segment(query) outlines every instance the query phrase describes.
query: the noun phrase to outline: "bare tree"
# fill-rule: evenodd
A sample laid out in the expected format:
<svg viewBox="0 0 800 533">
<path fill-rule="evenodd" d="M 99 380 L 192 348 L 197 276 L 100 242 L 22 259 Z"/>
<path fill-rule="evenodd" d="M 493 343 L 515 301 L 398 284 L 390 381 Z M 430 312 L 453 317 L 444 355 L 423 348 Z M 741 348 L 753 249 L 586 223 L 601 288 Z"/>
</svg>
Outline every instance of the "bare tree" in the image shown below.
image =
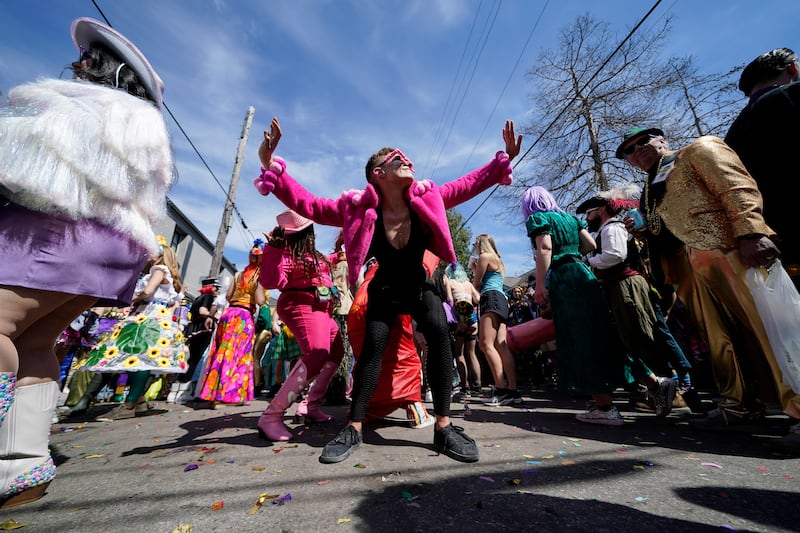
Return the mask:
<svg viewBox="0 0 800 533">
<path fill-rule="evenodd" d="M 736 82 L 743 65 L 736 66 L 726 73 L 701 74 L 692 56 L 682 58 L 673 58 L 668 63 L 668 68 L 673 70 L 675 86 L 670 92 L 671 108 L 675 110 L 674 114 L 668 118 L 668 122 L 663 125 L 673 145 L 680 146 L 700 136 L 709 135 L 723 137 L 744 104 Z"/>
<path fill-rule="evenodd" d="M 675 145 L 701 134 L 720 133 L 730 121 L 725 113 L 732 111 L 730 86 L 734 71 L 725 74 L 700 75 L 691 57 L 666 59 L 662 51 L 672 23 L 669 18 L 653 29 L 635 33 L 606 64 L 606 60 L 622 39 L 608 23 L 583 15 L 562 31 L 558 50 L 544 50 L 528 75 L 535 88 L 532 97 L 532 123 L 523 129 L 529 140 L 539 140 L 524 165 L 515 172 L 515 184 L 501 193 L 508 203 L 509 212 L 517 213 L 519 195 L 529 186 L 539 184 L 551 191 L 562 206 L 569 207 L 600 190 L 606 190 L 620 182 L 641 178 L 613 155 L 624 131 L 632 127 L 662 127 Z"/>
</svg>

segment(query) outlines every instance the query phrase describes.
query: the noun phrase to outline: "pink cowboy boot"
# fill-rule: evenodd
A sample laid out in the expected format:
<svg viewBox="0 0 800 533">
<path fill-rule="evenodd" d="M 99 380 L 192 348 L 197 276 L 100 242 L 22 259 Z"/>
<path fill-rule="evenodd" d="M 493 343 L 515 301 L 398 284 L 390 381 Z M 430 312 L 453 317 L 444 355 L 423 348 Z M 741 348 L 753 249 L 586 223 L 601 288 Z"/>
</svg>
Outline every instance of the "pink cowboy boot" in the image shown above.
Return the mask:
<svg viewBox="0 0 800 533">
<path fill-rule="evenodd" d="M 286 410 L 297 398 L 308 382 L 307 370 L 305 365 L 302 361 L 298 361 L 286 379 L 283 385 L 258 420 L 259 433 L 263 438 L 273 441 L 287 441 L 292 438 L 292 434 L 283 423 L 283 417 Z"/>
<path fill-rule="evenodd" d="M 316 422 L 326 422 L 332 420 L 332 416 L 322 411 L 320 407 L 325 396 L 329 384 L 336 373 L 339 366 L 333 362 L 329 361 L 325 363 L 311 386 L 307 395 L 298 405 L 296 412 L 297 417 L 305 417 Z"/>
</svg>

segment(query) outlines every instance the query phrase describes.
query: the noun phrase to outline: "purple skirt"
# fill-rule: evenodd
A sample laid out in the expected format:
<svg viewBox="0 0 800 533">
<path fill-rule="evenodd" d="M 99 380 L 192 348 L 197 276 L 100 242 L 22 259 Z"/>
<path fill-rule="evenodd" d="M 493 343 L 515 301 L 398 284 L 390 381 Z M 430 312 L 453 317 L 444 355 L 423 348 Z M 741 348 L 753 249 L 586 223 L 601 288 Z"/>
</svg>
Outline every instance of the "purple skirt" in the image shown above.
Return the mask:
<svg viewBox="0 0 800 533">
<path fill-rule="evenodd" d="M 75 295 L 94 296 L 98 298 L 97 306 L 125 306 L 130 304 L 136 281 L 148 258 L 146 250 L 130 238 L 94 220 L 83 219 L 75 221 L 61 216 L 33 211 L 14 203 L 0 204 L 0 285 L 59 292 Z"/>
</svg>

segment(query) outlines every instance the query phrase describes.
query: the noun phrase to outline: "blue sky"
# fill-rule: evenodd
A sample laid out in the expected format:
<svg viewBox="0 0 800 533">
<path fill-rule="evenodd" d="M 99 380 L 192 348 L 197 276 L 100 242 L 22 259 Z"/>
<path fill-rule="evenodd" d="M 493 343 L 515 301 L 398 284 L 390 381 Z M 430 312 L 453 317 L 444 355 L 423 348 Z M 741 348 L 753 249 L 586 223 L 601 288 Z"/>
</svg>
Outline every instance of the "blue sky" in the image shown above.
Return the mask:
<svg viewBox="0 0 800 533">
<path fill-rule="evenodd" d="M 251 184 L 260 167 L 255 151 L 272 115 L 279 116 L 285 133 L 278 153 L 288 160 L 289 171 L 317 195 L 335 197 L 345 189 L 363 187 L 365 159 L 382 146 L 398 146 L 414 160 L 418 178 L 447 181 L 487 162 L 502 145 L 501 128 L 506 117 L 527 125 L 531 82 L 525 75 L 541 50 L 558 46 L 558 32 L 585 12 L 611 23 L 622 38 L 653 4 L 634 0 L 582 1 L 498 0 L 96 0 L 112 24 L 141 48 L 166 83 L 165 101 L 226 189 L 229 182 L 241 129 L 249 105 L 256 109 L 236 200 L 239 213 L 254 235 L 270 230 L 283 207 L 275 198 L 258 196 Z M 720 72 L 748 61 L 760 53 L 779 46 L 800 49 L 795 39 L 800 2 L 765 0 L 759 2 L 674 0 L 662 2 L 645 25 L 649 28 L 671 14 L 674 28 L 665 46 L 665 55 L 694 55 L 702 70 Z M 39 77 L 57 77 L 77 55 L 69 36 L 70 21 L 79 16 L 102 18 L 90 0 L 0 2 L 0 91 Z M 167 115 L 180 176 L 169 196 L 212 241 L 216 240 L 225 194 Z M 530 248 L 519 220 L 510 220 L 494 196 L 469 221 L 471 232 L 493 234 L 510 276 L 532 268 Z M 252 238 L 235 217 L 226 245 L 226 257 L 242 265 Z M 318 227 L 318 247 L 325 252 L 331 248 L 336 231 Z M 488 192 L 459 209 L 465 217 L 471 216 Z M 522 162 L 517 171 L 533 176 L 536 169 Z M 479 57 L 473 75 L 464 67 L 472 57 Z M 523 152 L 533 140 L 525 139 Z"/>
</svg>

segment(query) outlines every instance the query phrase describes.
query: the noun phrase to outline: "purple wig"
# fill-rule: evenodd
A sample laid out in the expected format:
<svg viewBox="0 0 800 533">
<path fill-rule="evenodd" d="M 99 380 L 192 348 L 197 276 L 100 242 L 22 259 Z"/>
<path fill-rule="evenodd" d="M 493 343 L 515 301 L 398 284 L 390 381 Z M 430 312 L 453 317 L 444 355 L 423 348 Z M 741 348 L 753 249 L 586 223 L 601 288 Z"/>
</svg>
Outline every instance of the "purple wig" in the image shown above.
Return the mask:
<svg viewBox="0 0 800 533">
<path fill-rule="evenodd" d="M 533 213 L 540 212 L 561 211 L 553 195 L 541 186 L 532 186 L 523 194 L 521 207 L 525 220 Z"/>
</svg>

